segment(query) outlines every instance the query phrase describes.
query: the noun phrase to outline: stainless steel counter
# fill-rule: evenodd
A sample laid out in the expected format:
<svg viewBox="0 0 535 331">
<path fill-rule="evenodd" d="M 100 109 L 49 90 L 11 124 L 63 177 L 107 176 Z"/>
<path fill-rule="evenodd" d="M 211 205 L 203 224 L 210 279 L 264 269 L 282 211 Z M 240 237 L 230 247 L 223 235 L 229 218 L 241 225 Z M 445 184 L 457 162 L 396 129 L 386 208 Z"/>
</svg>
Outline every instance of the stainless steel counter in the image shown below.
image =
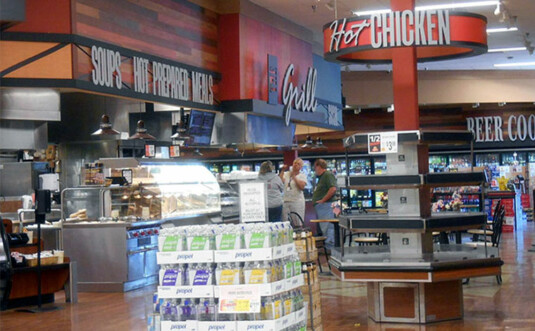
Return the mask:
<svg viewBox="0 0 535 331">
<path fill-rule="evenodd" d="M 63 238 L 65 254 L 78 263 L 78 285 L 79 291 L 97 292 L 115 292 L 128 291 L 148 285 L 157 283 L 158 267 L 156 263 L 157 239 L 159 224 L 151 223 L 144 224 L 139 223 L 134 227 L 127 223 L 112 222 L 108 223 L 64 223 L 63 228 Z"/>
</svg>

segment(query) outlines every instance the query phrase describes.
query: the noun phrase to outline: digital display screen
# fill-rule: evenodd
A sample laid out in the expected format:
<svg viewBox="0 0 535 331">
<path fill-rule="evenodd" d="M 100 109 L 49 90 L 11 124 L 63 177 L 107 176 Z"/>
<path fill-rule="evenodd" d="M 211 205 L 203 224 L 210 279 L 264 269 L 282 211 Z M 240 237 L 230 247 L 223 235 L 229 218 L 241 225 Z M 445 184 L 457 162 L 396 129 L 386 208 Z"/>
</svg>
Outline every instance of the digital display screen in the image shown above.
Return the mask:
<svg viewBox="0 0 535 331">
<path fill-rule="evenodd" d="M 200 111 L 196 110 L 191 110 L 190 116 L 189 133 L 190 139 L 187 145 L 210 145 L 212 132 L 214 124 L 215 117 L 215 113 L 205 112 Z"/>
</svg>

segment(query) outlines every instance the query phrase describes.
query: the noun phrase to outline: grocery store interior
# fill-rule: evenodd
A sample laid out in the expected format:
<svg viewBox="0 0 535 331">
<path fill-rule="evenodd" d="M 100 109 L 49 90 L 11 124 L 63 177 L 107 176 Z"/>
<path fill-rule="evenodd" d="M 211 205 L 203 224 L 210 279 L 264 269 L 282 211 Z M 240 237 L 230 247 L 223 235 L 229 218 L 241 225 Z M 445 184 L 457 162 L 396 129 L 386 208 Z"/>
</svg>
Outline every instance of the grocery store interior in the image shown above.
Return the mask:
<svg viewBox="0 0 535 331">
<path fill-rule="evenodd" d="M 0 0 L 0 330 L 35 329 L 74 330 L 432 330 L 535 330 L 534 254 L 535 146 L 535 21 L 535 2 L 514 0 L 57 0 Z"/>
</svg>

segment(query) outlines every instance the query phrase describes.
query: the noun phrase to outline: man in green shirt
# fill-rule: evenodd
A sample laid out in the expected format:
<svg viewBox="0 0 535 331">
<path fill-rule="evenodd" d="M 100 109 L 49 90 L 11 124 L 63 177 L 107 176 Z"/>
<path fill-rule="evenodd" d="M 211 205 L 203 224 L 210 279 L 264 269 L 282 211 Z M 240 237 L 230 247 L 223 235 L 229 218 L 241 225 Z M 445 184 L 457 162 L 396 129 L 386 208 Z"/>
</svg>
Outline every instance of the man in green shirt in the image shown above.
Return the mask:
<svg viewBox="0 0 535 331">
<path fill-rule="evenodd" d="M 334 219 L 334 213 L 331 204 L 334 200 L 334 196 L 336 192 L 336 178 L 331 172 L 327 170 L 327 162 L 322 159 L 317 159 L 314 164 L 314 170 L 318 179 L 312 198 L 317 216 L 317 219 Z M 320 228 L 326 238 L 325 244 L 328 248 L 332 248 L 334 245 L 334 225 L 331 223 L 319 223 Z"/>
</svg>

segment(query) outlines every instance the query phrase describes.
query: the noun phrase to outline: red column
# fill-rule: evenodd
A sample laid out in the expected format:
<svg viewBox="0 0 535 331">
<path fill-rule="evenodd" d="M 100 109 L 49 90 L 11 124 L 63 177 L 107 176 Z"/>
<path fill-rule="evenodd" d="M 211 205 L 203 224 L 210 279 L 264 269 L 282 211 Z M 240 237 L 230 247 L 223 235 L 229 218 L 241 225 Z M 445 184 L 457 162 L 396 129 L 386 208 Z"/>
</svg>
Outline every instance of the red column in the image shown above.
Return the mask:
<svg viewBox="0 0 535 331">
<path fill-rule="evenodd" d="M 395 130 L 415 130 L 419 129 L 418 87 L 417 72 L 417 60 L 416 47 L 397 47 L 392 49 L 393 77 L 394 115 L 394 126 Z M 392 11 L 414 10 L 415 0 L 391 0 L 391 7 Z"/>
<path fill-rule="evenodd" d="M 296 158 L 298 158 L 298 154 L 296 150 L 291 150 L 287 151 L 284 151 L 283 154 L 283 160 L 285 165 L 291 166 Z"/>
</svg>

